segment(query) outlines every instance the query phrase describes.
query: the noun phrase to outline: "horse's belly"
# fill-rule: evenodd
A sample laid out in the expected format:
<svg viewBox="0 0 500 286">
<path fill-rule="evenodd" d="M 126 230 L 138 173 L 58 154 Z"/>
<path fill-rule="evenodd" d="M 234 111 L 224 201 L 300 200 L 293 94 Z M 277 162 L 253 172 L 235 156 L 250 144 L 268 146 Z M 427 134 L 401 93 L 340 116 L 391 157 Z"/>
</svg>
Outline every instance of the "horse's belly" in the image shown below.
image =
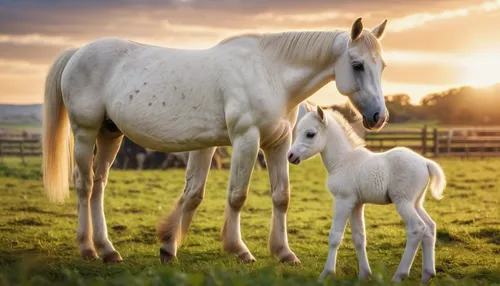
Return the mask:
<svg viewBox="0 0 500 286">
<path fill-rule="evenodd" d="M 136 143 L 146 148 L 159 151 L 168 152 L 174 152 L 187 151 L 215 146 L 222 146 L 229 145 L 230 141 L 224 119 L 224 114 L 218 107 L 207 105 L 203 106 L 193 101 L 180 104 L 169 104 L 162 101 L 156 102 L 147 102 L 139 104 L 125 104 L 121 101 L 117 101 L 113 106 L 113 112 L 110 112 L 110 118 L 123 133 L 123 134 Z"/>
</svg>

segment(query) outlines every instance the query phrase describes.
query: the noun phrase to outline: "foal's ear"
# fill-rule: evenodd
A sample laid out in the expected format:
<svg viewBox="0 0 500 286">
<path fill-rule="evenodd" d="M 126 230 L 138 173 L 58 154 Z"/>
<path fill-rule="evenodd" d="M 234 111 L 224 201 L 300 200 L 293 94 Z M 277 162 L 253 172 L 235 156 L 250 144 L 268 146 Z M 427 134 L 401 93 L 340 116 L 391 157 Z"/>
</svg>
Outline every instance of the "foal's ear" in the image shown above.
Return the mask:
<svg viewBox="0 0 500 286">
<path fill-rule="evenodd" d="M 306 112 L 310 112 L 313 111 L 313 107 L 311 105 L 306 102 L 304 102 L 304 104 Z"/>
<path fill-rule="evenodd" d="M 387 19 L 385 19 L 381 24 L 372 30 L 372 32 L 375 36 L 379 40 L 383 38 L 387 22 Z"/>
<path fill-rule="evenodd" d="M 360 17 L 354 22 L 351 28 L 351 40 L 354 41 L 358 39 L 361 34 L 363 30 L 362 18 Z"/>
<path fill-rule="evenodd" d="M 320 119 L 323 123 L 326 123 L 326 117 L 323 109 L 319 106 L 317 106 L 317 112 Z"/>
</svg>

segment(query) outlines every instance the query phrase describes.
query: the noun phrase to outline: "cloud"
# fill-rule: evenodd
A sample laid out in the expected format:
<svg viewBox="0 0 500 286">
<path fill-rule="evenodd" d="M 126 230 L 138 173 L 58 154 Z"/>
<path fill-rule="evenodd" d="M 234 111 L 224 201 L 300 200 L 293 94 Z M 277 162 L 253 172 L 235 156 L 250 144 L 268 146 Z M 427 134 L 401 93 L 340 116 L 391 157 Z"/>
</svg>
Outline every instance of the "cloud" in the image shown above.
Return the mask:
<svg viewBox="0 0 500 286">
<path fill-rule="evenodd" d="M 471 6 L 464 8 L 450 10 L 446 10 L 438 13 L 418 13 L 412 14 L 402 18 L 397 19 L 392 21 L 392 25 L 389 26 L 389 30 L 397 32 L 403 31 L 428 24 L 429 22 L 454 18 L 467 16 L 471 12 L 479 13 L 484 12 L 488 12 L 500 9 L 500 0 L 494 0 Z"/>
</svg>

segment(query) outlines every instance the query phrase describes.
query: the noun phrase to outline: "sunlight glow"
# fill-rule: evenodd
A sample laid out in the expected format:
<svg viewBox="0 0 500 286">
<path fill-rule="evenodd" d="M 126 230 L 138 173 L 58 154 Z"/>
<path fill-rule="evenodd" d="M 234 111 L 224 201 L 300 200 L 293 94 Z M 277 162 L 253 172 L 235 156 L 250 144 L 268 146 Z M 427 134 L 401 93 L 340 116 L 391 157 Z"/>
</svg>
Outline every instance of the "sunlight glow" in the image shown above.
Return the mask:
<svg viewBox="0 0 500 286">
<path fill-rule="evenodd" d="M 500 72 L 498 72 L 498 67 L 500 67 L 500 52 L 491 50 L 489 51 L 484 51 L 475 53 L 470 56 L 465 58 L 461 61 L 463 66 L 463 74 L 462 78 L 464 84 L 473 86 L 478 87 L 483 87 L 492 85 L 500 82 Z"/>
</svg>

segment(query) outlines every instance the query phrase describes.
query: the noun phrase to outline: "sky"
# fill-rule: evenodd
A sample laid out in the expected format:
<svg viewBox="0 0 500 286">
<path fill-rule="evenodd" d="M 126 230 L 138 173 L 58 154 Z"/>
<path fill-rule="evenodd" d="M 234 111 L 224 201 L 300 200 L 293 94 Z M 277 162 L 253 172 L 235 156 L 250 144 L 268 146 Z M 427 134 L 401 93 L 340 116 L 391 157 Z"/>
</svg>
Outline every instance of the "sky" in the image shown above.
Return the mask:
<svg viewBox="0 0 500 286">
<path fill-rule="evenodd" d="M 150 44 L 180 48 L 198 49 L 211 47 L 226 37 L 248 32 L 261 33 L 306 30 L 326 31 L 341 28 L 349 28 L 356 18 L 362 17 L 365 28 L 373 29 L 384 20 L 388 19 L 385 37 L 381 41 L 384 51 L 383 56 L 387 66 L 382 77 L 384 94 L 407 93 L 415 104 L 427 94 L 465 85 L 478 86 L 488 86 L 500 81 L 500 32 L 500 0 L 421 0 L 417 1 L 399 0 L 215 0 L 0 0 L 0 103 L 12 103 L 21 104 L 42 103 L 45 76 L 49 66 L 59 53 L 71 47 L 77 47 L 103 37 L 120 37 Z M 317 104 L 326 105 L 343 103 L 347 99 L 338 93 L 333 82 L 314 94 L 311 100 Z"/>
</svg>

